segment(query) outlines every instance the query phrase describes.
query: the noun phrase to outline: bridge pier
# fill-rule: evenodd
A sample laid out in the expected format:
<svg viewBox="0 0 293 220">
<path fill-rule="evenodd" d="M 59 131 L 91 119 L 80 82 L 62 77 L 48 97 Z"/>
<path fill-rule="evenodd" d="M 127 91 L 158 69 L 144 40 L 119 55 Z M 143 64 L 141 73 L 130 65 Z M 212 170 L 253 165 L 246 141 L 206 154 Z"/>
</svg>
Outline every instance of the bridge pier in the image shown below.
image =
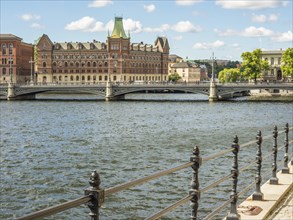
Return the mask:
<svg viewBox="0 0 293 220">
<path fill-rule="evenodd" d="M 15 88 L 14 83 L 13 85 L 10 81 L 8 84 L 7 96 L 7 100 L 13 100 L 15 96 Z"/>
<path fill-rule="evenodd" d="M 124 100 L 125 98 L 125 96 L 124 95 L 114 96 L 113 91 L 113 86 L 112 82 L 110 82 L 108 81 L 106 85 L 106 90 L 105 101 L 111 101 Z"/>
<path fill-rule="evenodd" d="M 209 97 L 208 97 L 210 102 L 218 101 L 217 89 L 217 85 L 216 85 L 215 81 L 211 80 L 210 85 L 210 90 Z"/>
</svg>

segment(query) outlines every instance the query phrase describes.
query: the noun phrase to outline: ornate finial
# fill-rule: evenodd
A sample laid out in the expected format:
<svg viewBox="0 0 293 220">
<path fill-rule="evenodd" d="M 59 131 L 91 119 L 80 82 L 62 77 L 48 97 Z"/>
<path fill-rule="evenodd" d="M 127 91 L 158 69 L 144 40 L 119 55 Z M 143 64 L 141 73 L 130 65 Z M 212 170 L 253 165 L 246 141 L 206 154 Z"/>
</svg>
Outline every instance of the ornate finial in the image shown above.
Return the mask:
<svg viewBox="0 0 293 220">
<path fill-rule="evenodd" d="M 237 185 L 239 172 L 238 167 L 238 155 L 239 149 L 238 138 L 237 134 L 234 138 L 234 140 L 232 146 L 233 150 L 232 151 L 234 155 L 233 157 L 234 159 L 233 165 L 231 170 L 232 178 L 232 189 L 230 197 L 232 199 L 231 204 L 230 211 L 226 218 L 226 220 L 236 220 L 240 219 L 240 215 L 237 212 L 237 202 L 238 198 L 237 189 Z"/>
<path fill-rule="evenodd" d="M 198 201 L 200 197 L 199 185 L 198 172 L 200 166 L 202 162 L 202 160 L 200 156 L 199 157 L 200 151 L 198 146 L 195 146 L 193 149 L 193 154 L 190 159 L 191 162 L 193 162 L 193 165 L 191 166 L 193 170 L 193 176 L 191 184 L 191 188 L 189 191 L 190 195 L 192 195 L 191 200 L 190 198 L 191 203 L 190 205 L 192 209 L 191 219 L 194 220 L 198 219 L 197 218 L 198 205 Z"/>
<path fill-rule="evenodd" d="M 98 189 L 100 185 L 100 183 L 101 183 L 99 174 L 95 171 L 97 170 L 94 170 L 91 174 L 89 182 L 89 184 L 93 187 Z"/>
<path fill-rule="evenodd" d="M 289 144 L 288 139 L 289 126 L 287 122 L 284 129 L 285 131 L 285 140 L 284 142 L 285 146 L 284 161 L 284 167 L 282 169 L 282 173 L 289 173 L 288 160 L 288 148 Z M 291 162 L 292 164 L 292 161 Z"/>
<path fill-rule="evenodd" d="M 273 155 L 272 172 L 272 177 L 270 179 L 270 184 L 277 185 L 278 183 L 278 179 L 276 175 L 277 165 L 277 152 L 278 150 L 277 145 L 277 141 L 278 133 L 277 126 L 274 126 L 273 136 L 274 140 L 273 151 Z"/>
<path fill-rule="evenodd" d="M 262 157 L 261 147 L 262 141 L 261 131 L 258 131 L 257 138 L 256 136 L 257 142 L 257 150 L 256 154 L 257 164 L 256 169 L 257 167 L 257 173 L 255 177 L 256 189 L 252 196 L 252 199 L 255 200 L 262 201 L 263 199 L 263 193 L 261 191 L 261 187 L 260 187 L 262 179 L 261 175 Z"/>
</svg>

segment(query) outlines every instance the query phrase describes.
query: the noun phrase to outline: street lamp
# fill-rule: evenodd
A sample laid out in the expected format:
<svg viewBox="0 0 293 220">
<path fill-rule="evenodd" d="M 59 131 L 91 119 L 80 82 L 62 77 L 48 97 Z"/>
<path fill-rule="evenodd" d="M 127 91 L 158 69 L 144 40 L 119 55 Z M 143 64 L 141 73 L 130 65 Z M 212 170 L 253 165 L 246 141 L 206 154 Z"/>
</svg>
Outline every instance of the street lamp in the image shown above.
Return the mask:
<svg viewBox="0 0 293 220">
<path fill-rule="evenodd" d="M 30 84 L 33 85 L 34 84 L 33 75 L 33 66 L 34 62 L 31 56 L 31 60 L 29 62 L 31 65 L 31 75 Z"/>
<path fill-rule="evenodd" d="M 9 69 L 10 83 L 12 83 L 12 60 L 11 55 L 12 55 L 10 52 L 9 57 L 9 65 L 10 63 Z"/>
</svg>

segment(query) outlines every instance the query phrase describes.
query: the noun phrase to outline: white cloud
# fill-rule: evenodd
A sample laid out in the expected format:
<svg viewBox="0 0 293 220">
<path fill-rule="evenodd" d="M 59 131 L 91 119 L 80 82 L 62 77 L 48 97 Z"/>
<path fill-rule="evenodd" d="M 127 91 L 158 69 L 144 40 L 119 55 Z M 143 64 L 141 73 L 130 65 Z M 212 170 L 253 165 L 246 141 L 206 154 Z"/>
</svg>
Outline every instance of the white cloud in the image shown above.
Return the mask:
<svg viewBox="0 0 293 220">
<path fill-rule="evenodd" d="M 293 40 L 293 36 L 292 31 L 288 31 L 288 32 L 281 33 L 276 35 L 277 36 L 272 37 L 272 40 L 279 42 L 292 42 Z"/>
<path fill-rule="evenodd" d="M 202 2 L 202 0 L 176 0 L 176 4 L 179 5 L 187 6 L 196 4 Z"/>
<path fill-rule="evenodd" d="M 23 14 L 21 17 L 21 19 L 26 21 L 35 20 L 39 20 L 40 18 L 40 16 L 39 15 L 27 14 Z"/>
<path fill-rule="evenodd" d="M 259 27 L 259 28 L 252 26 L 251 26 L 241 31 L 234 30 L 232 29 L 228 29 L 224 31 L 221 31 L 217 29 L 214 29 L 215 32 L 220 36 L 236 36 L 253 37 L 267 36 L 271 36 L 274 34 L 273 31 L 270 30 L 263 27 Z"/>
<path fill-rule="evenodd" d="M 125 31 L 129 31 L 135 33 L 141 32 L 142 30 L 142 25 L 140 21 L 135 21 L 129 18 L 128 19 L 124 19 L 123 22 L 123 24 Z"/>
<path fill-rule="evenodd" d="M 37 29 L 45 28 L 43 26 L 38 23 L 33 23 L 32 25 L 31 23 L 31 27 Z"/>
<path fill-rule="evenodd" d="M 202 43 L 197 43 L 193 45 L 193 48 L 196 49 L 209 49 L 222 47 L 226 44 L 222 41 L 218 40 L 217 41 L 209 43 L 204 42 Z"/>
<path fill-rule="evenodd" d="M 171 28 L 169 24 L 165 24 L 161 25 L 162 26 L 155 28 L 151 28 L 149 27 L 143 28 L 144 33 L 145 32 L 164 32 L 170 29 Z"/>
<path fill-rule="evenodd" d="M 110 4 L 113 4 L 113 1 L 111 0 L 95 0 L 89 4 L 88 7 L 90 7 L 99 8 L 104 7 Z"/>
<path fill-rule="evenodd" d="M 153 4 L 149 4 L 151 5 L 144 5 L 144 9 L 148 12 L 150 13 L 155 11 L 156 10 L 156 6 Z"/>
<path fill-rule="evenodd" d="M 243 36 L 252 37 L 269 36 L 273 35 L 273 32 L 270 30 L 263 27 L 255 28 L 257 27 L 251 26 L 247 28 L 242 32 L 242 34 Z"/>
<path fill-rule="evenodd" d="M 254 10 L 266 8 L 270 8 L 283 7 L 287 5 L 288 3 L 288 1 L 280 0 L 266 0 L 261 1 L 245 0 L 216 0 L 216 5 L 218 5 L 226 9 L 250 9 Z"/>
<path fill-rule="evenodd" d="M 202 30 L 200 26 L 195 26 L 189 21 L 181 21 L 179 22 L 172 27 L 173 30 L 177 32 L 200 32 Z"/>
<path fill-rule="evenodd" d="M 71 22 L 71 23 L 66 25 L 65 29 L 68 30 L 72 31 L 75 30 L 89 31 L 91 29 L 95 27 L 95 19 L 91 17 L 87 16 L 84 17 L 76 21 Z"/>
<path fill-rule="evenodd" d="M 260 15 L 252 14 L 251 20 L 254 22 L 262 23 L 267 22 L 274 22 L 278 20 L 278 15 L 274 14 L 269 15 L 267 16 L 262 14 Z"/>
</svg>

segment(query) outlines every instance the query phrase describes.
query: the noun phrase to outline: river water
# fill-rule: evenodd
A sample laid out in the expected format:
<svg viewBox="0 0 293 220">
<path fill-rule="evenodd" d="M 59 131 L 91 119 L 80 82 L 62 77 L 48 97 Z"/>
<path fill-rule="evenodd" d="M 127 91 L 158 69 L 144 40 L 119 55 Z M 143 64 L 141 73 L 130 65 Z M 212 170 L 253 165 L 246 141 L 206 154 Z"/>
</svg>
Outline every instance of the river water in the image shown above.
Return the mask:
<svg viewBox="0 0 293 220">
<path fill-rule="evenodd" d="M 275 124 L 281 131 L 286 123 L 293 124 L 292 114 L 293 110 L 292 101 L 276 102 L 260 102 L 243 100 L 224 102 L 209 103 L 199 97 L 195 102 L 190 94 L 148 94 L 141 97 L 148 96 L 161 100 L 144 101 L 135 99 L 130 101 L 108 102 L 92 100 L 88 101 L 65 101 L 49 100 L 27 101 L 0 101 L 1 125 L 0 129 L 1 139 L 1 189 L 1 206 L 0 219 L 10 219 L 57 204 L 83 196 L 91 171 L 97 170 L 101 176 L 101 188 L 109 188 L 119 184 L 188 162 L 194 146 L 199 145 L 203 157 L 231 148 L 235 134 L 239 137 L 240 144 L 255 139 L 258 130 L 262 130 L 263 136 L 271 135 Z M 143 219 L 170 205 L 188 194 L 193 170 L 189 168 L 113 195 L 107 198 L 100 211 L 100 219 Z M 225 175 L 229 174 L 232 164 L 232 152 L 224 156 L 205 163 L 200 168 L 200 184 L 201 188 Z M 229 199 L 231 188 L 231 179 L 208 193 L 203 193 L 199 202 L 199 214 L 201 218 L 223 202 Z M 88 219 L 89 210 L 85 205 L 59 214 L 46 219 Z M 191 211 L 188 203 L 178 208 L 161 219 L 189 219 Z M 238 188 L 239 192 L 254 180 L 255 165 L 250 170 L 240 173 Z M 239 161 L 241 166 L 255 159 L 256 145 L 240 150 Z M 272 150 L 272 139 L 262 146 L 264 154 Z M 263 163 L 263 170 L 271 170 L 271 158 Z M 279 134 L 279 144 L 284 144 L 284 134 Z M 228 211 L 228 206 L 216 219 L 222 218 Z M 249 196 L 253 189 L 239 199 Z M 283 152 L 279 152 L 279 158 L 283 158 Z"/>
</svg>

